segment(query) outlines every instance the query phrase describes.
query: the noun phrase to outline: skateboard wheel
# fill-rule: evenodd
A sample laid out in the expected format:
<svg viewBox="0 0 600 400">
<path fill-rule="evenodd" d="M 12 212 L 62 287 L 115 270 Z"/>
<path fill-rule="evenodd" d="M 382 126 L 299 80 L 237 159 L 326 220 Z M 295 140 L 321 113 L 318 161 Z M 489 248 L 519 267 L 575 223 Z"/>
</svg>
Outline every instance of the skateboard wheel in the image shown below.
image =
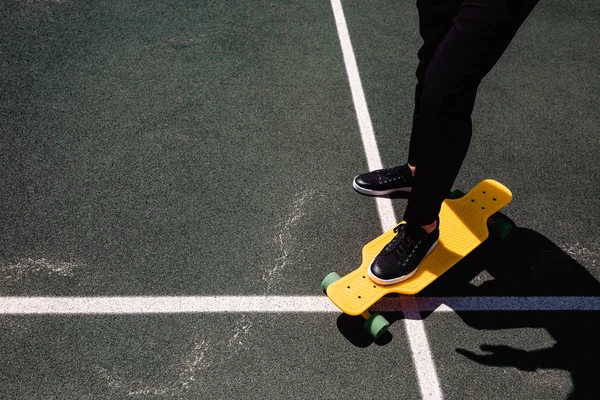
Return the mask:
<svg viewBox="0 0 600 400">
<path fill-rule="evenodd" d="M 380 337 L 386 333 L 388 329 L 390 324 L 384 317 L 379 314 L 372 314 L 369 318 L 364 325 L 365 330 L 367 330 L 372 337 L 376 339 Z"/>
<path fill-rule="evenodd" d="M 326 292 L 328 286 L 340 279 L 340 277 L 337 273 L 333 272 L 331 272 L 324 278 L 321 284 L 321 286 L 323 290 L 323 292 Z"/>
<path fill-rule="evenodd" d="M 459 191 L 458 189 L 453 191 L 448 194 L 447 199 L 458 199 L 464 196 L 466 194 L 460 190 Z"/>
<path fill-rule="evenodd" d="M 502 240 L 506 238 L 510 233 L 515 225 L 509 218 L 500 213 L 496 213 L 489 218 L 488 223 L 488 227 L 491 235 L 498 239 Z"/>
</svg>

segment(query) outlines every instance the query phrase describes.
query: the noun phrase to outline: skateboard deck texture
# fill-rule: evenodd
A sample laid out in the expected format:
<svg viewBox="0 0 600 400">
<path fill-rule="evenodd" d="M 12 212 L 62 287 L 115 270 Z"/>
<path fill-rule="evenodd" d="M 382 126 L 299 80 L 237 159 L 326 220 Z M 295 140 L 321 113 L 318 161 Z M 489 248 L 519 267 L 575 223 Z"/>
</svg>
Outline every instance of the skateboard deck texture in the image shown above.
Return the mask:
<svg viewBox="0 0 600 400">
<path fill-rule="evenodd" d="M 487 223 L 488 218 L 508 204 L 512 198 L 510 190 L 500 183 L 493 180 L 484 180 L 460 199 L 448 199 L 443 202 L 440 214 L 440 237 L 437 245 L 431 253 L 423 260 L 415 274 L 407 280 L 394 285 L 386 286 L 379 285 L 370 280 L 367 272 L 372 261 L 395 236 L 393 229 L 387 231 L 364 246 L 362 253 L 362 263 L 359 268 L 331 284 L 327 289 L 327 296 L 345 313 L 351 315 L 361 315 L 373 304 L 385 295 L 393 293 L 415 294 L 422 290 L 488 238 L 489 234 Z"/>
</svg>

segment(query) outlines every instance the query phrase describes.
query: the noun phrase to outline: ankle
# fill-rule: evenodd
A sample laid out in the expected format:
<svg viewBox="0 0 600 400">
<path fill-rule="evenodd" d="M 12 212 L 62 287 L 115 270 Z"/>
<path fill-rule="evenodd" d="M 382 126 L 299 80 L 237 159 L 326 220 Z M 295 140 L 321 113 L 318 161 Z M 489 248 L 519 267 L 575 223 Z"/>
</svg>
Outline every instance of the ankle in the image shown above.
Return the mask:
<svg viewBox="0 0 600 400">
<path fill-rule="evenodd" d="M 416 166 L 414 166 L 409 163 L 407 163 L 407 164 L 411 171 L 412 176 L 414 177 L 415 175 L 416 170 Z"/>
<path fill-rule="evenodd" d="M 433 223 L 426 225 L 422 225 L 421 228 L 422 228 L 429 234 L 434 231 L 437 226 L 437 221 L 434 221 Z"/>
</svg>

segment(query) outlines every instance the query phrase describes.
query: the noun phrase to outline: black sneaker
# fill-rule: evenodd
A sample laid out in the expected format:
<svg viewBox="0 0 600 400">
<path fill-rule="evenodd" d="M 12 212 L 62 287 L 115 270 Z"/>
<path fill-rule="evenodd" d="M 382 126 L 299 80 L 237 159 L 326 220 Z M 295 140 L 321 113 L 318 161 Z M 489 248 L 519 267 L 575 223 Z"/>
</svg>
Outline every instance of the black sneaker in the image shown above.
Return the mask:
<svg viewBox="0 0 600 400">
<path fill-rule="evenodd" d="M 439 218 L 436 227 L 429 235 L 421 226 L 402 223 L 393 230 L 398 233 L 393 239 L 372 262 L 368 272 L 370 279 L 374 282 L 381 285 L 392 285 L 403 281 L 411 277 L 417 270 L 420 263 L 436 246 L 439 238 Z"/>
<path fill-rule="evenodd" d="M 359 175 L 354 178 L 353 185 L 354 189 L 360 193 L 373 196 L 383 196 L 399 191 L 410 192 L 413 179 L 411 171 L 407 163 L 396 167 L 377 170 Z"/>
</svg>

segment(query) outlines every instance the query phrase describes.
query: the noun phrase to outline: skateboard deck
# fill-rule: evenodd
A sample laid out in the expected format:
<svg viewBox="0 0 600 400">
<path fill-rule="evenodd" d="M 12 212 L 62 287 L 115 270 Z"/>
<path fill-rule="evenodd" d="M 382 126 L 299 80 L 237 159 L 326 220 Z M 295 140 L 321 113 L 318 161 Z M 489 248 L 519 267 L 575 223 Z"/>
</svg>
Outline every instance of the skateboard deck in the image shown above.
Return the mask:
<svg viewBox="0 0 600 400">
<path fill-rule="evenodd" d="M 362 314 L 368 319 L 368 308 L 384 296 L 393 293 L 407 294 L 411 295 L 419 292 L 434 281 L 489 237 L 487 222 L 489 218 L 511 202 L 512 196 L 510 190 L 495 180 L 484 180 L 462 197 L 457 199 L 446 199 L 442 205 L 440 215 L 440 237 L 437 245 L 429 255 L 425 257 L 414 275 L 407 280 L 394 285 L 384 286 L 371 281 L 367 273 L 372 261 L 395 236 L 393 229 L 387 231 L 364 246 L 362 252 L 362 264 L 355 270 L 327 286 L 326 293 L 333 303 L 345 313 L 353 316 Z"/>
</svg>

